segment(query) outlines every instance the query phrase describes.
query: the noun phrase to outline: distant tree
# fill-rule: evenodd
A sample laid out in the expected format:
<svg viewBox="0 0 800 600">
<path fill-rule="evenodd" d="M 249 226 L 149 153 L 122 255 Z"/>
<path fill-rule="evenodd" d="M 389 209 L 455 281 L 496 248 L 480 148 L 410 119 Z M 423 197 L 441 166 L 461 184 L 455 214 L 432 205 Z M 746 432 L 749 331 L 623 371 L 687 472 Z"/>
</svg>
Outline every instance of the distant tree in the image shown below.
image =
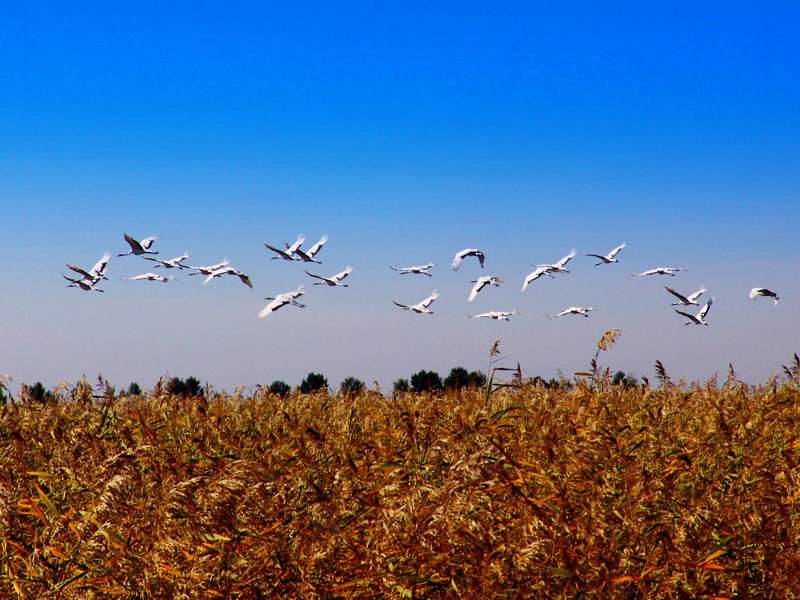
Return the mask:
<svg viewBox="0 0 800 600">
<path fill-rule="evenodd" d="M 170 381 L 167 387 L 167 390 L 170 394 L 178 396 L 186 396 L 187 392 L 187 387 L 185 381 L 179 377 L 173 377 Z"/>
<path fill-rule="evenodd" d="M 612 385 L 620 385 L 626 387 L 635 387 L 638 383 L 638 378 L 631 374 L 627 374 L 620 370 L 615 373 L 612 379 Z"/>
<path fill-rule="evenodd" d="M 142 390 L 138 383 L 134 382 L 131 382 L 127 390 L 126 394 L 129 396 L 137 396 L 142 395 Z"/>
<path fill-rule="evenodd" d="M 189 376 L 185 381 L 186 387 L 186 395 L 190 397 L 200 397 L 204 396 L 204 391 L 202 386 L 199 380 L 193 376 Z"/>
<path fill-rule="evenodd" d="M 422 370 L 412 375 L 410 381 L 411 387 L 414 392 L 417 393 L 428 391 L 436 391 L 441 390 L 443 386 L 441 378 L 439 374 L 433 371 Z"/>
<path fill-rule="evenodd" d="M 347 377 L 341 382 L 340 387 L 341 392 L 346 396 L 352 396 L 356 395 L 360 393 L 364 390 L 365 386 L 364 382 L 354 377 Z"/>
<path fill-rule="evenodd" d="M 36 384 L 27 387 L 27 395 L 30 400 L 43 403 L 46 402 L 54 401 L 55 397 L 53 393 L 47 390 L 41 382 L 37 380 Z"/>
<path fill-rule="evenodd" d="M 409 380 L 401 378 L 395 381 L 393 385 L 393 392 L 397 393 L 400 392 L 409 392 Z"/>
<path fill-rule="evenodd" d="M 454 367 L 449 374 L 444 380 L 443 384 L 446 389 L 458 389 L 466 387 L 482 387 L 486 385 L 486 377 L 481 371 L 473 371 L 469 372 L 462 367 Z"/>
<path fill-rule="evenodd" d="M 300 389 L 301 393 L 308 393 L 320 390 L 327 391 L 328 385 L 327 379 L 321 374 L 310 372 L 300 385 Z"/>
<path fill-rule="evenodd" d="M 291 387 L 285 382 L 281 380 L 275 380 L 270 384 L 269 388 L 269 392 L 282 398 L 286 397 L 291 391 Z"/>
<path fill-rule="evenodd" d="M 8 399 L 5 393 L 5 387 L 2 385 L 0 385 L 0 404 L 7 404 L 8 400 Z"/>
</svg>

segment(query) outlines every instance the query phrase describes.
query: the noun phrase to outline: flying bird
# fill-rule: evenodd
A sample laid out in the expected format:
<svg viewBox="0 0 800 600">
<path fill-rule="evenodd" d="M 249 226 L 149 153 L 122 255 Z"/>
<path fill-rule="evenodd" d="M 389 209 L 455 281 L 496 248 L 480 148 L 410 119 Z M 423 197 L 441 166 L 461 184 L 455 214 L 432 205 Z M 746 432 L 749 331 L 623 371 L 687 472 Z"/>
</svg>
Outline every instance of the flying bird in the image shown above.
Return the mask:
<svg viewBox="0 0 800 600">
<path fill-rule="evenodd" d="M 570 253 L 558 261 L 554 264 L 550 265 L 538 265 L 541 266 L 548 267 L 548 271 L 551 273 L 556 272 L 563 272 L 567 273 L 570 272 L 563 268 L 576 254 L 575 249 L 572 249 Z"/>
<path fill-rule="evenodd" d="M 91 291 L 104 292 L 104 290 L 99 289 L 95 287 L 99 282 L 101 280 L 94 281 L 84 278 L 80 279 L 68 277 L 62 273 L 62 277 L 71 283 L 68 284 L 67 287 L 78 287 L 86 291 Z"/>
<path fill-rule="evenodd" d="M 125 256 L 133 254 L 139 256 L 146 254 L 158 254 L 158 252 L 151 251 L 150 248 L 154 242 L 160 238 L 160 236 L 156 235 L 151 236 L 144 239 L 139 242 L 126 233 L 124 233 L 124 238 L 132 248 L 129 252 L 117 255 L 119 256 Z"/>
<path fill-rule="evenodd" d="M 205 285 L 214 278 L 224 275 L 234 275 L 239 277 L 244 284 L 251 288 L 253 287 L 252 283 L 248 276 L 234 268 L 229 266 L 224 266 L 215 270 L 214 270 L 209 273 L 203 283 Z"/>
<path fill-rule="evenodd" d="M 594 265 L 598 266 L 602 264 L 608 264 L 614 262 L 620 262 L 615 257 L 626 245 L 625 241 L 623 243 L 612 250 L 606 255 L 601 255 L 589 253 L 583 255 L 588 256 L 595 257 L 601 261 Z"/>
<path fill-rule="evenodd" d="M 463 259 L 469 256 L 473 256 L 477 257 L 479 261 L 482 269 L 484 268 L 485 256 L 480 250 L 476 249 L 465 249 L 455 254 L 455 256 L 452 265 L 452 270 L 458 270 L 461 263 Z"/>
<path fill-rule="evenodd" d="M 524 292 L 528 285 L 537 279 L 544 275 L 552 276 L 550 272 L 549 266 L 539 266 L 525 278 L 521 291 Z"/>
<path fill-rule="evenodd" d="M 163 260 L 147 256 L 143 256 L 144 259 L 158 263 L 155 268 L 163 267 L 168 269 L 173 268 L 181 269 L 192 268 L 196 268 L 182 264 L 183 261 L 189 258 L 189 254 L 185 252 L 183 255 L 167 260 Z"/>
<path fill-rule="evenodd" d="M 510 316 L 518 315 L 521 314 L 514 309 L 511 311 L 491 311 L 474 315 L 467 314 L 468 317 L 473 318 L 488 318 L 496 320 L 502 320 L 509 321 Z"/>
<path fill-rule="evenodd" d="M 328 241 L 328 237 L 325 233 L 306 253 L 298 247 L 293 252 L 305 262 L 322 263 L 314 257 L 321 249 L 324 244 Z"/>
<path fill-rule="evenodd" d="M 264 299 L 273 300 L 258 314 L 259 318 L 263 318 L 282 307 L 290 304 L 301 308 L 305 308 L 305 304 L 300 304 L 296 299 L 304 294 L 304 287 L 301 283 L 297 290 L 280 294 L 274 297 L 267 297 Z"/>
<path fill-rule="evenodd" d="M 491 276 L 483 276 L 471 281 L 475 283 L 469 295 L 468 300 L 469 302 L 473 301 L 479 292 L 485 287 L 489 285 L 499 286 L 502 280 L 497 277 Z"/>
<path fill-rule="evenodd" d="M 314 285 L 319 285 L 326 284 L 330 286 L 340 286 L 345 287 L 349 286 L 340 282 L 348 276 L 353 269 L 353 267 L 349 265 L 342 271 L 330 277 L 325 277 L 313 274 L 307 271 L 305 271 L 309 276 L 322 280 L 319 282 L 315 282 Z"/>
<path fill-rule="evenodd" d="M 550 319 L 551 319 L 571 314 L 582 315 L 580 316 L 588 317 L 588 312 L 595 310 L 593 307 L 580 307 L 572 306 L 554 315 L 545 315 Z"/>
<path fill-rule="evenodd" d="M 406 310 L 407 310 L 422 314 L 433 314 L 429 307 L 439 295 L 439 291 L 434 290 L 429 296 L 417 304 L 411 305 L 406 305 L 399 303 L 392 299 L 392 302 L 396 305 Z"/>
<path fill-rule="evenodd" d="M 687 296 L 684 296 L 668 286 L 664 286 L 666 290 L 677 298 L 680 301 L 676 303 L 672 303 L 673 306 L 682 305 L 686 306 L 691 305 L 699 306 L 697 300 L 701 295 L 707 291 L 702 285 L 700 289 Z"/>
<path fill-rule="evenodd" d="M 427 270 L 435 266 L 435 264 L 430 262 L 425 265 L 419 265 L 415 266 L 407 267 L 396 268 L 389 265 L 389 268 L 396 271 L 400 271 L 401 275 L 413 273 L 414 274 L 422 274 L 431 277 L 433 276 Z"/>
<path fill-rule="evenodd" d="M 65 264 L 68 268 L 82 276 L 81 280 L 77 280 L 64 276 L 68 280 L 76 283 L 79 281 L 84 281 L 91 284 L 92 287 L 98 283 L 103 279 L 108 279 L 105 275 L 110 257 L 110 255 L 107 251 L 103 256 L 88 272 L 78 267 L 69 264 Z M 67 287 L 76 287 L 71 285 Z M 85 289 L 83 286 L 77 286 Z M 99 292 L 103 290 L 95 290 Z"/>
<path fill-rule="evenodd" d="M 168 278 L 151 272 L 147 273 L 142 274 L 132 277 L 121 277 L 120 280 L 145 280 L 162 282 L 166 282 L 174 279 L 173 275 Z"/>
<path fill-rule="evenodd" d="M 223 261 L 213 265 L 205 266 L 189 266 L 187 267 L 196 270 L 188 274 L 189 276 L 196 275 L 209 275 L 213 272 L 222 268 L 230 264 L 228 258 L 224 258 Z"/>
<path fill-rule="evenodd" d="M 708 325 L 705 318 L 714 300 L 713 295 L 697 314 L 698 315 L 692 315 L 674 308 L 677 313 L 689 319 L 690 320 L 683 325 L 697 324 L 698 325 Z"/>
<path fill-rule="evenodd" d="M 637 277 L 652 275 L 656 274 L 661 275 L 666 275 L 675 276 L 676 272 L 684 271 L 688 270 L 683 268 L 663 267 L 658 267 L 643 272 L 639 274 L 631 274 L 632 276 Z"/>
<path fill-rule="evenodd" d="M 286 250 L 284 251 L 274 247 L 265 242 L 264 245 L 270 250 L 278 254 L 278 256 L 270 257 L 273 259 L 281 258 L 285 260 L 293 260 L 291 261 L 301 260 L 300 256 L 296 256 L 296 252 L 305 240 L 305 236 L 301 233 L 292 245 L 286 244 Z"/>
<path fill-rule="evenodd" d="M 749 294 L 749 298 L 751 301 L 756 299 L 758 296 L 771 297 L 773 300 L 776 307 L 779 299 L 777 294 L 769 289 L 760 287 L 755 287 L 757 288 L 752 288 Z"/>
</svg>

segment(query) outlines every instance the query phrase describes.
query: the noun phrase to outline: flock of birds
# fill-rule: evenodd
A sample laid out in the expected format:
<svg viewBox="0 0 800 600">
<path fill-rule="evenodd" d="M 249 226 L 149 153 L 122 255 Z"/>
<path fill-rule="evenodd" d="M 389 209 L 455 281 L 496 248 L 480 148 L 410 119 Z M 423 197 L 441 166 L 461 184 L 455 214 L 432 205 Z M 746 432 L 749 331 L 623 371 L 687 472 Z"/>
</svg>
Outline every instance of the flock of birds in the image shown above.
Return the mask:
<svg viewBox="0 0 800 600">
<path fill-rule="evenodd" d="M 205 275 L 204 284 L 224 275 L 235 275 L 248 287 L 254 288 L 248 276 L 230 265 L 227 258 L 217 264 L 205 266 L 191 266 L 184 263 L 189 257 L 189 253 L 167 260 L 156 258 L 157 251 L 152 250 L 153 244 L 161 237 L 154 235 L 138 241 L 125 232 L 124 238 L 130 247 L 128 252 L 117 254 L 121 257 L 133 255 L 155 263 L 155 268 L 189 270 L 188 275 Z M 68 287 L 76 287 L 86 291 L 104 292 L 97 286 L 104 280 L 108 280 L 106 274 L 111 254 L 107 253 L 88 271 L 70 264 L 65 265 L 80 277 L 61 274 L 68 282 Z M 270 258 L 321 264 L 317 256 L 329 238 L 324 234 L 307 252 L 301 248 L 306 239 L 301 233 L 292 244 L 284 243 L 284 249 L 264 243 L 265 247 L 276 255 Z M 575 249 L 555 263 L 535 265 L 535 269 L 524 278 L 521 292 L 540 277 L 570 272 L 564 267 L 577 255 Z M 305 288 L 301 283 L 297 289 L 264 299 L 272 301 L 257 314 L 261 319 L 288 305 L 305 308 L 297 299 L 305 294 Z M 317 280 L 313 284 L 335 287 L 348 287 L 344 281 L 354 269 L 350 264 L 345 269 L 331 276 L 325 276 L 305 271 L 308 276 Z M 402 309 L 421 314 L 432 314 L 431 305 L 440 295 L 435 288 L 432 293 L 416 304 L 404 304 L 391 299 L 394 304 Z M 677 299 L 673 306 L 700 306 L 698 300 L 707 290 L 702 286 L 694 292 L 685 296 L 669 286 L 664 286 L 667 292 Z M 706 318 L 714 300 L 712 295 L 695 315 L 676 308 L 675 312 L 689 320 L 685 324 L 708 325 Z M 468 248 L 456 253 L 451 266 L 454 271 L 459 270 L 463 260 L 475 256 L 481 268 L 485 268 L 485 254 L 478 249 Z M 467 299 L 471 303 L 486 286 L 498 286 L 504 281 L 494 276 L 482 276 L 471 281 L 473 285 Z M 426 264 L 406 267 L 388 267 L 404 276 L 410 274 L 432 277 L 429 271 L 435 264 L 430 261 Z M 627 244 L 623 243 L 604 255 L 588 253 L 583 255 L 599 259 L 595 266 L 619 262 L 617 256 Z M 594 307 L 571 306 L 553 315 L 545 315 L 550 319 L 571 315 L 587 317 Z M 521 314 L 514 310 L 508 311 L 491 311 L 467 316 L 471 318 L 485 318 L 508 321 L 513 316 Z M 638 277 L 654 275 L 673 276 L 687 269 L 672 267 L 657 267 L 631 276 Z M 165 282 L 173 280 L 173 276 L 164 276 L 150 271 L 135 276 L 119 278 L 126 281 L 141 280 Z M 749 294 L 750 301 L 760 297 L 771 297 L 777 307 L 779 297 L 774 291 L 763 287 L 753 287 Z"/>
</svg>

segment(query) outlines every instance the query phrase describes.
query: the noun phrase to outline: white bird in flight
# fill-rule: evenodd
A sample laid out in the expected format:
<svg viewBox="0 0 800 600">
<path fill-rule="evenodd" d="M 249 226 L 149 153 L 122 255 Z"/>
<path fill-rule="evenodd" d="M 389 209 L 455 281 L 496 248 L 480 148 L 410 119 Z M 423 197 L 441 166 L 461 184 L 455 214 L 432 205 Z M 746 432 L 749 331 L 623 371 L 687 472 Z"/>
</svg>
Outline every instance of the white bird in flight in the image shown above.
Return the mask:
<svg viewBox="0 0 800 600">
<path fill-rule="evenodd" d="M 554 264 L 550 265 L 538 265 L 541 267 L 548 267 L 548 272 L 552 273 L 557 272 L 563 272 L 567 273 L 570 272 L 563 268 L 576 254 L 575 249 L 572 249 L 570 253 L 558 261 Z"/>
<path fill-rule="evenodd" d="M 775 292 L 763 287 L 756 287 L 752 288 L 749 294 L 749 298 L 751 301 L 755 299 L 760 296 L 767 297 L 771 297 L 773 300 L 776 307 L 779 299 L 779 297 Z"/>
<path fill-rule="evenodd" d="M 632 276 L 637 277 L 652 275 L 656 274 L 661 275 L 666 275 L 675 276 L 676 272 L 684 271 L 688 270 L 683 268 L 663 267 L 658 267 L 643 272 L 639 274 L 631 274 Z"/>
<path fill-rule="evenodd" d="M 110 257 L 110 255 L 107 251 L 103 256 L 88 272 L 78 267 L 68 264 L 65 265 L 73 271 L 81 275 L 81 279 L 73 279 L 62 274 L 63 277 L 72 283 L 67 287 L 79 287 L 85 290 L 104 291 L 93 287 L 103 279 L 108 279 L 105 275 Z"/>
<path fill-rule="evenodd" d="M 304 286 L 301 284 L 296 290 L 280 294 L 274 297 L 268 297 L 264 299 L 273 300 L 258 314 L 259 318 L 263 318 L 282 307 L 290 304 L 301 308 L 305 308 L 305 304 L 300 304 L 296 299 L 304 294 Z"/>
<path fill-rule="evenodd" d="M 163 282 L 167 282 L 174 279 L 173 275 L 168 278 L 151 272 L 147 273 L 142 274 L 132 277 L 121 277 L 120 280 L 145 280 Z"/>
<path fill-rule="evenodd" d="M 588 317 L 588 312 L 596 310 L 592 307 L 580 307 L 572 306 L 554 315 L 545 315 L 550 319 L 551 319 L 571 314 L 582 315 L 580 316 Z"/>
<path fill-rule="evenodd" d="M 195 271 L 188 274 L 189 276 L 196 275 L 209 275 L 213 272 L 226 266 L 229 265 L 229 261 L 226 257 L 222 261 L 214 265 L 204 266 L 188 266 L 188 268 L 195 269 Z"/>
<path fill-rule="evenodd" d="M 469 295 L 468 300 L 470 302 L 474 300 L 477 295 L 482 289 L 488 285 L 499 286 L 502 280 L 497 277 L 493 276 L 483 276 L 471 281 L 475 283 Z"/>
<path fill-rule="evenodd" d="M 160 236 L 156 235 L 151 236 L 144 239 L 139 242 L 126 233 L 124 233 L 124 238 L 132 248 L 129 252 L 117 255 L 119 256 L 125 256 L 133 254 L 138 256 L 146 254 L 157 254 L 158 252 L 151 251 L 150 248 L 154 242 L 160 238 Z"/>
<path fill-rule="evenodd" d="M 281 258 L 285 260 L 303 260 L 295 254 L 305 240 L 305 236 L 301 233 L 292 245 L 286 244 L 286 250 L 284 251 L 274 247 L 264 242 L 264 245 L 269 249 L 278 254 L 278 256 L 270 257 L 273 259 Z"/>
<path fill-rule="evenodd" d="M 433 314 L 429 307 L 439 295 L 439 291 L 434 290 L 429 296 L 420 302 L 413 305 L 407 305 L 399 303 L 392 299 L 392 302 L 396 305 L 406 310 L 407 310 L 422 314 Z"/>
<path fill-rule="evenodd" d="M 305 271 L 309 276 L 322 280 L 319 282 L 314 282 L 314 285 L 321 285 L 325 284 L 331 286 L 340 286 L 345 287 L 349 286 L 340 282 L 348 276 L 353 269 L 352 265 L 347 265 L 347 267 L 342 271 L 330 277 L 325 277 L 313 274 L 307 271 Z"/>
<path fill-rule="evenodd" d="M 595 257 L 601 261 L 594 265 L 598 266 L 602 264 L 608 264 L 614 262 L 620 262 L 615 257 L 626 245 L 625 241 L 623 243 L 612 250 L 606 255 L 601 255 L 589 253 L 583 255 L 588 256 Z"/>
<path fill-rule="evenodd" d="M 482 269 L 484 268 L 485 256 L 480 250 L 476 249 L 464 249 L 455 254 L 454 261 L 453 259 L 452 266 L 452 270 L 458 270 L 461 263 L 463 259 L 469 256 L 473 256 L 477 257 L 480 263 Z"/>
<path fill-rule="evenodd" d="M 190 267 L 181 263 L 190 257 L 186 251 L 183 255 L 168 260 L 164 260 L 147 256 L 143 256 L 144 259 L 158 263 L 155 268 L 163 267 L 168 269 L 173 268 L 181 269 L 192 268 L 196 267 Z"/>
<path fill-rule="evenodd" d="M 702 286 L 700 289 L 687 296 L 684 296 L 668 286 L 664 286 L 666 290 L 677 298 L 680 301 L 676 303 L 672 303 L 673 306 L 682 305 L 686 306 L 691 305 L 699 306 L 697 299 L 708 290 Z"/>
<path fill-rule="evenodd" d="M 714 300 L 713 295 L 697 314 L 698 315 L 692 315 L 674 308 L 677 313 L 689 319 L 690 320 L 683 325 L 697 324 L 698 325 L 708 325 L 705 318 Z"/>
<path fill-rule="evenodd" d="M 389 265 L 389 268 L 393 270 L 398 271 L 403 275 L 412 273 L 415 274 L 422 274 L 431 277 L 433 276 L 427 270 L 435 266 L 435 264 L 430 262 L 425 265 L 419 265 L 415 266 L 407 267 L 396 268 Z"/>
<path fill-rule="evenodd" d="M 514 309 L 511 311 L 491 311 L 474 315 L 466 315 L 471 318 L 488 318 L 496 320 L 502 320 L 509 321 L 510 316 L 519 315 L 519 313 Z"/>
<path fill-rule="evenodd" d="M 253 287 L 252 283 L 248 276 L 234 268 L 229 266 L 224 266 L 214 270 L 209 273 L 203 283 L 205 285 L 214 278 L 224 275 L 237 275 L 244 284 L 251 288 Z"/>
<path fill-rule="evenodd" d="M 537 279 L 544 275 L 552 276 L 550 273 L 549 266 L 539 266 L 525 278 L 521 291 L 524 292 L 528 285 Z"/>
<path fill-rule="evenodd" d="M 302 251 L 299 246 L 294 249 L 294 253 L 302 260 L 305 262 L 321 263 L 321 261 L 315 259 L 315 255 L 320 251 L 322 247 L 328 240 L 328 236 L 324 233 L 321 238 L 306 252 Z"/>
</svg>

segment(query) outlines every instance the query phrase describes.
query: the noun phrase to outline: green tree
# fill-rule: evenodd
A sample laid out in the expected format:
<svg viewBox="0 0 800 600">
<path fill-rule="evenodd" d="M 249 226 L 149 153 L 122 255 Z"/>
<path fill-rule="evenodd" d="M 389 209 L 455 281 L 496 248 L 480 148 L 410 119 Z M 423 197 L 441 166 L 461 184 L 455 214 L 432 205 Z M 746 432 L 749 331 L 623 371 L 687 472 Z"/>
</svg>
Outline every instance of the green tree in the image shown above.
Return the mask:
<svg viewBox="0 0 800 600">
<path fill-rule="evenodd" d="M 320 390 L 327 391 L 328 385 L 327 379 L 321 374 L 310 372 L 300 385 L 300 389 L 301 393 L 309 393 Z"/>
<path fill-rule="evenodd" d="M 138 383 L 135 382 L 131 382 L 127 390 L 126 395 L 131 396 L 137 396 L 142 395 L 142 390 Z"/>
<path fill-rule="evenodd" d="M 474 371 L 468 372 L 464 367 L 454 367 L 449 374 L 444 380 L 443 384 L 446 389 L 458 389 L 466 387 L 483 387 L 486 383 L 486 377 L 481 371 Z"/>
<path fill-rule="evenodd" d="M 412 390 L 416 393 L 441 390 L 443 386 L 441 378 L 439 374 L 433 371 L 422 370 L 412 375 L 410 382 Z"/>
<path fill-rule="evenodd" d="M 27 396 L 29 400 L 39 402 L 50 402 L 55 400 L 54 394 L 46 389 L 40 381 L 37 381 L 35 385 L 27 387 Z"/>
<path fill-rule="evenodd" d="M 178 396 L 186 396 L 187 392 L 187 387 L 185 381 L 179 377 L 173 377 L 170 381 L 167 387 L 167 390 L 170 394 Z"/>
<path fill-rule="evenodd" d="M 620 385 L 624 387 L 635 387 L 638 383 L 638 378 L 631 374 L 627 374 L 620 370 L 615 373 L 612 379 L 612 385 Z"/>
<path fill-rule="evenodd" d="M 187 396 L 192 397 L 204 397 L 204 391 L 200 381 L 194 376 L 190 376 L 185 380 L 186 388 L 186 392 Z"/>
<path fill-rule="evenodd" d="M 400 378 L 394 382 L 393 386 L 393 390 L 395 393 L 402 392 L 408 392 L 410 388 L 408 379 Z"/>
<path fill-rule="evenodd" d="M 281 380 L 275 380 L 270 384 L 269 388 L 269 392 L 282 398 L 286 397 L 291 391 L 291 387 L 285 382 Z"/>
<path fill-rule="evenodd" d="M 347 377 L 341 382 L 340 387 L 341 392 L 346 396 L 353 396 L 357 395 L 363 391 L 365 387 L 364 382 L 354 377 Z"/>
</svg>

